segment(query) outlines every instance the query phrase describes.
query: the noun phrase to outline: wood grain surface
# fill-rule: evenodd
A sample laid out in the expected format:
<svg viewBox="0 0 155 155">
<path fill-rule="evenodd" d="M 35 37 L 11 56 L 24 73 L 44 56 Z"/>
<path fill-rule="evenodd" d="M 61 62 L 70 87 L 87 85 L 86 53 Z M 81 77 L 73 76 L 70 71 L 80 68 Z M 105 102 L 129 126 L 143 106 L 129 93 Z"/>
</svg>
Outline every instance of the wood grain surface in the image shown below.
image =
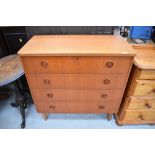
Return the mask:
<svg viewBox="0 0 155 155">
<path fill-rule="evenodd" d="M 14 54 L 7 56 L 0 59 L 0 86 L 1 86 L 5 85 L 14 81 L 20 77 L 24 74 L 24 72 L 19 56 L 17 54 Z"/>
<path fill-rule="evenodd" d="M 44 117 L 49 113 L 108 113 L 109 119 L 110 120 L 113 113 L 117 113 L 119 108 L 128 78 L 135 54 L 134 50 L 131 45 L 127 43 L 126 39 L 118 36 L 102 35 L 53 35 L 49 36 L 34 36 L 18 53 L 20 56 L 26 75 L 34 103 L 38 112 L 45 113 Z"/>
<path fill-rule="evenodd" d="M 155 110 L 155 97 L 150 96 L 152 97 L 147 96 L 144 96 L 140 97 L 130 97 L 129 105 L 128 109 L 131 110 L 138 110 L 136 109 L 143 110 Z"/>
<path fill-rule="evenodd" d="M 139 76 L 138 75 L 137 79 L 148 80 L 154 80 L 155 78 L 155 70 L 141 70 Z"/>
<path fill-rule="evenodd" d="M 155 46 L 153 45 L 134 45 L 133 49 L 134 48 L 137 54 L 134 58 L 134 65 L 131 72 L 127 87 L 122 102 L 121 107 L 118 114 L 116 116 L 117 122 L 119 125 L 128 124 L 155 124 Z"/>
<path fill-rule="evenodd" d="M 111 101 L 110 105 L 109 102 L 83 102 L 85 101 L 79 102 L 80 101 L 76 102 L 70 101 L 70 102 L 65 101 L 59 102 L 52 102 L 38 101 L 34 104 L 36 104 L 36 110 L 41 113 L 90 113 L 94 114 L 103 113 L 116 113 L 118 111 L 118 107 L 116 106 L 115 105 L 115 101 Z"/>
<path fill-rule="evenodd" d="M 126 114 L 124 118 L 126 121 L 128 120 L 132 121 L 130 120 L 137 121 L 142 121 L 140 122 L 147 121 L 155 121 L 155 110 L 150 111 L 146 110 L 126 110 Z"/>
<path fill-rule="evenodd" d="M 67 73 L 82 73 L 80 74 L 87 73 L 95 74 L 98 73 L 128 73 L 132 59 L 132 57 L 111 57 L 95 57 L 97 56 L 91 57 L 54 57 L 56 56 L 50 57 L 46 56 L 40 57 L 36 57 L 32 56 L 34 57 L 22 57 L 23 64 L 27 64 L 25 66 L 26 73 L 36 73 L 34 74 L 43 73 L 62 73 L 60 74 Z"/>
<path fill-rule="evenodd" d="M 32 92 L 33 99 L 35 99 L 35 101 L 80 101 L 88 102 L 99 101 L 103 102 L 106 101 L 116 101 L 116 105 L 120 100 L 122 96 L 122 90 L 83 90 L 59 89 L 31 89 L 31 94 Z"/>
<path fill-rule="evenodd" d="M 40 35 L 36 36 L 33 36 L 24 46 L 18 53 L 19 55 L 24 56 L 42 56 L 46 55 L 51 56 L 102 56 L 100 55 L 104 56 L 106 55 L 111 56 L 134 56 L 135 52 L 131 45 L 123 38 L 121 36 L 107 35 L 44 35 L 38 36 Z"/>
<path fill-rule="evenodd" d="M 98 89 L 120 89 L 124 88 L 124 87 L 126 80 L 127 75 L 125 74 L 27 74 L 27 78 L 29 83 L 29 87 L 32 89 L 46 89 L 50 88 L 57 89 Z"/>
<path fill-rule="evenodd" d="M 131 94 L 129 95 L 140 96 L 146 95 L 153 96 L 155 97 L 155 80 L 136 80 L 136 84 L 134 92 Z"/>
<path fill-rule="evenodd" d="M 155 49 L 154 47 L 153 49 L 151 44 L 150 46 L 151 48 L 149 48 L 148 44 L 145 48 L 145 45 L 144 47 L 139 49 L 135 48 L 136 55 L 134 59 L 134 63 L 137 67 L 141 69 L 145 69 L 150 70 L 155 69 Z"/>
</svg>

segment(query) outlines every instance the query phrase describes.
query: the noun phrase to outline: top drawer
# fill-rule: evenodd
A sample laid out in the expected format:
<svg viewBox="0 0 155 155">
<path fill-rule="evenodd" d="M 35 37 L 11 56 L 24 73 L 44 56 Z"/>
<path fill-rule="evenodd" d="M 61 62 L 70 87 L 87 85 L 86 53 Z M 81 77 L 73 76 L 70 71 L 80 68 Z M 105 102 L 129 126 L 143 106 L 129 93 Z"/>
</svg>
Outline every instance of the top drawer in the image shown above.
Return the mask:
<svg viewBox="0 0 155 155">
<path fill-rule="evenodd" d="M 26 73 L 128 73 L 132 58 L 130 57 L 90 57 L 84 56 L 86 57 L 68 56 L 59 56 L 61 57 L 55 56 L 41 56 L 43 57 L 37 56 L 28 56 L 26 57 L 22 57 L 22 60 Z"/>
</svg>

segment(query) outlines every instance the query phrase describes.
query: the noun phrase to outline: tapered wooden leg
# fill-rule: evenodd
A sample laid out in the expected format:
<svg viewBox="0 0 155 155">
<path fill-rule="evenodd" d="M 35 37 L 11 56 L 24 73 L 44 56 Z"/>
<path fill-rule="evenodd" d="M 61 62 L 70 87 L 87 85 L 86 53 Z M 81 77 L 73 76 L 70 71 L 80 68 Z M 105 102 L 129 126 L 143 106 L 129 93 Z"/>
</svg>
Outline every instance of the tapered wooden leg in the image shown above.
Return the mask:
<svg viewBox="0 0 155 155">
<path fill-rule="evenodd" d="M 48 116 L 48 114 L 46 113 L 44 113 L 42 114 L 44 119 L 47 120 Z"/>
<path fill-rule="evenodd" d="M 114 114 L 114 116 L 116 120 L 116 124 L 119 126 L 123 126 L 123 124 L 119 119 L 117 115 L 118 114 Z"/>
<path fill-rule="evenodd" d="M 107 114 L 107 118 L 109 122 L 112 118 L 112 114 Z"/>
</svg>

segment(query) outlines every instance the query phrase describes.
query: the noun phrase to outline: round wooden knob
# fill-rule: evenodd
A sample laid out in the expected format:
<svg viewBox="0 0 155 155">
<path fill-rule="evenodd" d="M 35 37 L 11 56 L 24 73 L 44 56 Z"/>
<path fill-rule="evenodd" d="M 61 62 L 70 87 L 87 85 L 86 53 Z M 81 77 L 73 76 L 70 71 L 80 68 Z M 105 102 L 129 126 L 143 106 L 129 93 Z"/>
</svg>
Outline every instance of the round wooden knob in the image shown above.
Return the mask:
<svg viewBox="0 0 155 155">
<path fill-rule="evenodd" d="M 151 90 L 153 91 L 151 92 L 155 93 L 155 88 Z"/>
<path fill-rule="evenodd" d="M 51 109 L 55 109 L 55 106 L 51 105 L 48 107 Z"/>
<path fill-rule="evenodd" d="M 105 109 L 105 106 L 99 106 L 99 109 Z"/>
<path fill-rule="evenodd" d="M 148 109 L 152 108 L 152 105 L 149 103 L 145 103 L 145 107 L 149 108 Z"/>
<path fill-rule="evenodd" d="M 112 68 L 114 64 L 112 63 L 114 62 L 107 62 L 106 65 L 107 68 Z"/>
<path fill-rule="evenodd" d="M 109 95 L 106 94 L 101 94 L 101 98 L 105 98 Z"/>
<path fill-rule="evenodd" d="M 50 80 L 46 79 L 44 81 L 45 84 L 49 85 L 50 84 Z"/>
<path fill-rule="evenodd" d="M 53 94 L 49 93 L 47 95 L 48 98 L 52 98 L 53 96 Z"/>
<path fill-rule="evenodd" d="M 104 84 L 109 84 L 110 82 L 110 80 L 108 79 L 106 79 L 104 80 L 103 81 Z"/>
<path fill-rule="evenodd" d="M 144 114 L 143 116 L 142 114 L 138 116 L 141 120 L 144 120 Z"/>
<path fill-rule="evenodd" d="M 48 65 L 48 63 L 46 62 L 41 62 L 41 66 L 43 67 L 47 67 Z"/>
</svg>

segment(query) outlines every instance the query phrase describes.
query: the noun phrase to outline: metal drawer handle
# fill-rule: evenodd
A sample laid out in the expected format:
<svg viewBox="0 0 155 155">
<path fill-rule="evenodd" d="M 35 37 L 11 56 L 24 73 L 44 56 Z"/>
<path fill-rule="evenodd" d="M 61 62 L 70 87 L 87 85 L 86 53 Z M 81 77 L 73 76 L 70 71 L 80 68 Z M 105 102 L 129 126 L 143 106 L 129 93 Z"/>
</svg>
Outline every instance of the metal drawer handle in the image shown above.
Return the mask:
<svg viewBox="0 0 155 155">
<path fill-rule="evenodd" d="M 105 109 L 105 106 L 99 106 L 99 109 Z"/>
<path fill-rule="evenodd" d="M 141 120 L 144 120 L 144 114 L 143 116 L 142 114 L 138 116 Z"/>
<path fill-rule="evenodd" d="M 46 62 L 41 62 L 41 66 L 43 67 L 47 67 L 48 65 L 48 63 Z"/>
<path fill-rule="evenodd" d="M 102 82 L 105 84 L 109 84 L 110 82 L 110 80 L 108 79 L 106 79 Z"/>
<path fill-rule="evenodd" d="M 114 64 L 112 63 L 114 62 L 107 62 L 106 65 L 107 68 L 112 68 Z"/>
<path fill-rule="evenodd" d="M 101 98 L 107 98 L 108 95 L 106 94 L 101 94 Z"/>
<path fill-rule="evenodd" d="M 50 80 L 46 79 L 44 81 L 45 84 L 49 85 L 50 84 Z"/>
<path fill-rule="evenodd" d="M 148 103 L 145 103 L 145 107 L 149 108 L 148 109 L 152 108 L 152 105 Z"/>
<path fill-rule="evenodd" d="M 56 107 L 52 105 L 48 107 L 53 110 L 53 109 L 57 108 Z"/>
<path fill-rule="evenodd" d="M 48 98 L 52 98 L 53 96 L 53 94 L 48 93 L 47 96 Z"/>
</svg>

